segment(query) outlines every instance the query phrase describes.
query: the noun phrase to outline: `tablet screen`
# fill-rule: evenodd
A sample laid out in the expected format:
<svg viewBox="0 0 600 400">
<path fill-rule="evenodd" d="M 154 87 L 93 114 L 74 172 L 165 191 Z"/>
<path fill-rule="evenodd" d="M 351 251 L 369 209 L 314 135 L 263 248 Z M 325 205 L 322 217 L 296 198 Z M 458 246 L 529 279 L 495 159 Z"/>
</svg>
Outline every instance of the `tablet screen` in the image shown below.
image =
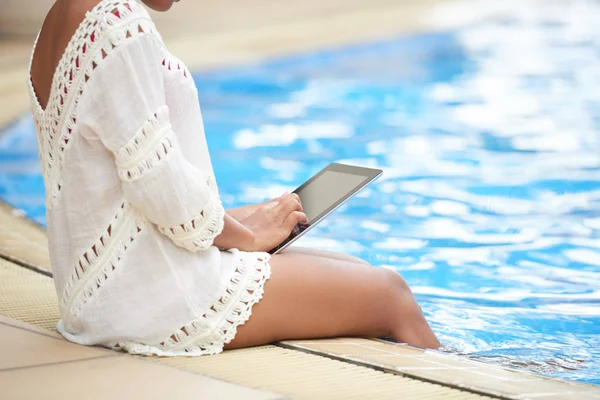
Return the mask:
<svg viewBox="0 0 600 400">
<path fill-rule="evenodd" d="M 364 187 L 378 177 L 383 172 L 379 169 L 368 168 L 332 163 L 318 173 L 294 191 L 300 198 L 305 213 L 308 219 L 308 223 L 296 225 L 289 237 L 278 246 L 270 251 L 271 254 L 281 251 L 315 225 L 328 214 L 338 207 Z"/>
<path fill-rule="evenodd" d="M 300 198 L 305 213 L 310 224 L 324 212 L 358 187 L 369 177 L 364 176 L 335 171 L 325 171 L 311 182 L 296 191 Z"/>
</svg>

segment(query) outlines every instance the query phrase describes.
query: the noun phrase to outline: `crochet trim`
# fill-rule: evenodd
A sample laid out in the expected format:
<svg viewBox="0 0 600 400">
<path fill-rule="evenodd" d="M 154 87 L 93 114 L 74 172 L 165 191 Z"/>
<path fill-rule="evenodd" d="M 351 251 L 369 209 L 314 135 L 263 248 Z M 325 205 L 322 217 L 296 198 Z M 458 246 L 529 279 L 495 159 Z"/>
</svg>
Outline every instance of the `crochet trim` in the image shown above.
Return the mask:
<svg viewBox="0 0 600 400">
<path fill-rule="evenodd" d="M 115 155 L 115 160 L 118 170 L 121 179 L 125 181 L 133 181 L 140 178 L 147 172 L 153 168 L 162 160 L 166 160 L 168 156 L 172 154 L 176 143 L 175 136 L 170 123 L 168 106 L 163 106 L 147 121 L 133 138 L 122 148 L 117 151 Z"/>
<path fill-rule="evenodd" d="M 176 245 L 184 248 L 192 252 L 205 250 L 212 246 L 215 237 L 222 233 L 224 225 L 224 216 L 225 212 L 219 197 L 214 178 L 210 177 L 207 181 L 211 197 L 208 203 L 200 213 L 194 218 L 186 223 L 171 227 L 158 227 L 159 231 L 173 241 Z"/>
<path fill-rule="evenodd" d="M 264 285 L 271 275 L 271 271 L 269 263 L 270 257 L 268 253 L 246 253 L 240 252 L 240 260 L 224 295 L 201 317 L 187 324 L 160 342 L 153 344 L 146 344 L 129 341 L 123 341 L 113 345 L 113 349 L 123 350 L 133 354 L 168 356 L 194 356 L 222 353 L 224 345 L 232 341 L 237 333 L 237 328 L 249 320 L 252 313 L 252 307 L 262 299 L 264 291 Z"/>
</svg>

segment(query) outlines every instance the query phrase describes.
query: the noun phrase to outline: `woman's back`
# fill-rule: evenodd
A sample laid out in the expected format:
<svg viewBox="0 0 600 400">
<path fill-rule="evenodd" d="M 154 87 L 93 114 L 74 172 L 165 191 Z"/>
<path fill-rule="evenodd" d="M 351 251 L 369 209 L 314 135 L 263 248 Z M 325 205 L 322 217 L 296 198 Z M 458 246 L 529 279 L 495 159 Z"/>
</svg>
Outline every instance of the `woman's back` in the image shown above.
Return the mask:
<svg viewBox="0 0 600 400">
<path fill-rule="evenodd" d="M 35 89 L 36 96 L 42 108 L 45 108 L 50 95 L 51 86 L 55 71 L 64 52 L 69 42 L 80 24 L 85 17 L 86 12 L 92 8 L 99 1 L 94 0 L 90 1 L 68 2 L 56 2 L 49 12 L 45 20 L 37 40 L 36 48 L 32 58 L 30 74 L 32 85 Z"/>
</svg>

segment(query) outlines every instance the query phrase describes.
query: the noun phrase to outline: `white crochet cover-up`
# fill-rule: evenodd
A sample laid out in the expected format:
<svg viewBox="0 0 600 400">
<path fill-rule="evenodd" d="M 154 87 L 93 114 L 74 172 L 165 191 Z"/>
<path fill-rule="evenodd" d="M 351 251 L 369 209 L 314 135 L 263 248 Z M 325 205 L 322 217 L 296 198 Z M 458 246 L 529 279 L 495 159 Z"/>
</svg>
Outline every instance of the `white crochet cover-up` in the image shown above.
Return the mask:
<svg viewBox="0 0 600 400">
<path fill-rule="evenodd" d="M 188 69 L 167 51 L 147 11 L 135 0 L 103 0 L 87 14 L 67 46 L 55 72 L 46 109 L 40 106 L 30 79 L 29 84 L 46 193 L 47 227 L 53 274 L 61 312 L 58 330 L 67 340 L 86 345 L 101 345 L 138 354 L 170 356 L 216 354 L 235 337 L 237 327 L 248 320 L 253 306 L 262 298 L 264 282 L 270 277 L 269 254 L 233 250 L 223 251 L 213 245 L 213 240 L 223 229 L 224 211 L 219 197 L 205 137 L 196 88 Z"/>
</svg>

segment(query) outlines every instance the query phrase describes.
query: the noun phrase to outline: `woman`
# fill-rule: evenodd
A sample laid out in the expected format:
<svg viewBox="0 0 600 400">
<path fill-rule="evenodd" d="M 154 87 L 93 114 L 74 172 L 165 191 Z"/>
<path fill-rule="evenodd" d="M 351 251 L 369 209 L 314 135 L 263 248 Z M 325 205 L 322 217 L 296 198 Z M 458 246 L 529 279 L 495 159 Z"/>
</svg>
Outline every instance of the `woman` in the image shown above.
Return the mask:
<svg viewBox="0 0 600 400">
<path fill-rule="evenodd" d="M 225 211 L 220 202 L 204 134 L 196 89 L 187 68 L 167 51 L 146 10 L 135 0 L 57 0 L 46 19 L 33 49 L 29 81 L 47 198 L 48 236 L 56 288 L 62 314 L 57 328 L 68 340 L 85 345 L 97 344 L 138 354 L 177 355 L 215 354 L 223 350 L 258 345 L 278 340 L 340 336 L 385 336 L 415 345 L 436 348 L 439 344 L 404 280 L 396 272 L 372 267 L 353 256 L 297 248 L 271 257 L 266 252 L 285 239 L 297 223 L 307 222 L 298 197 L 290 193 L 264 203 Z M 161 12 L 169 9 L 174 0 L 144 0 L 147 6 Z"/>
</svg>

